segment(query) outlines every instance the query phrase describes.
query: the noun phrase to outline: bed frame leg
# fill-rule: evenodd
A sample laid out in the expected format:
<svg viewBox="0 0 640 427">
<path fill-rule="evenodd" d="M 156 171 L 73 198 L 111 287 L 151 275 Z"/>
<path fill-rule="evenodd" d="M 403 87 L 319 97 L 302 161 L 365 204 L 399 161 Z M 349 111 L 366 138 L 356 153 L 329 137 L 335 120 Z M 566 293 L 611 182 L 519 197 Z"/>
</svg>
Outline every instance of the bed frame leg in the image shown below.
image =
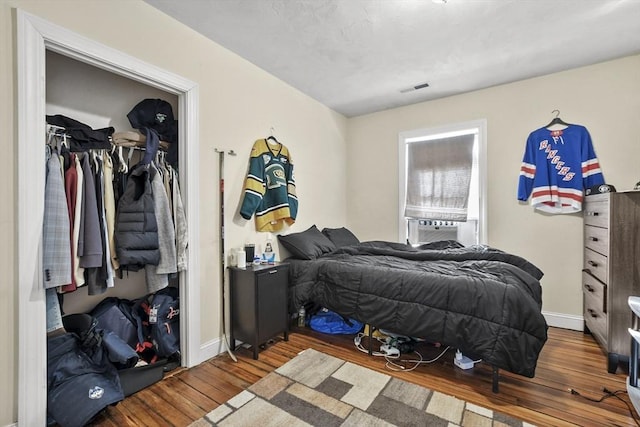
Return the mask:
<svg viewBox="0 0 640 427">
<path fill-rule="evenodd" d="M 372 337 L 373 331 L 373 326 L 369 324 L 368 327 L 368 352 L 369 356 L 372 356 L 372 341 L 373 335 Z"/>
<path fill-rule="evenodd" d="M 493 368 L 493 373 L 492 378 L 493 376 L 492 388 L 492 392 L 495 393 L 499 393 L 499 368 L 493 365 L 492 370 Z"/>
</svg>

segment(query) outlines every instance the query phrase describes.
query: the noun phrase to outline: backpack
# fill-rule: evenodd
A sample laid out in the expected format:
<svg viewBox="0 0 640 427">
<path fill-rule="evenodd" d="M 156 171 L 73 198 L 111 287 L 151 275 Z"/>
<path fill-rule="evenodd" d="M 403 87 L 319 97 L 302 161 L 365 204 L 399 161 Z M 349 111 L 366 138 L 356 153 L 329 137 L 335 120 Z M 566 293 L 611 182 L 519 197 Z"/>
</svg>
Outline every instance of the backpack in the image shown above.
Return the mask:
<svg viewBox="0 0 640 427">
<path fill-rule="evenodd" d="M 138 352 L 145 358 L 144 352 L 154 352 L 154 362 L 157 357 L 180 361 L 180 338 L 178 289 L 174 287 L 167 287 L 138 300 L 134 306 L 133 312 L 138 322 Z"/>
</svg>

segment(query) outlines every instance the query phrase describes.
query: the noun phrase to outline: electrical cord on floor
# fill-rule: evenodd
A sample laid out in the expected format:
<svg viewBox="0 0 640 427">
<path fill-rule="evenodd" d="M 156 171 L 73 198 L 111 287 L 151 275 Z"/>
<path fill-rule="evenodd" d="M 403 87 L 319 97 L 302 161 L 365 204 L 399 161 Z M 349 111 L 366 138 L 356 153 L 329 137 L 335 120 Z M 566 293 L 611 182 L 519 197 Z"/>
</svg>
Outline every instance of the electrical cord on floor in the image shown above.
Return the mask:
<svg viewBox="0 0 640 427">
<path fill-rule="evenodd" d="M 572 388 L 569 388 L 568 391 L 573 395 L 575 395 L 594 403 L 599 403 L 609 398 L 615 397 L 619 400 L 624 403 L 636 425 L 640 427 L 640 422 L 634 414 L 634 410 L 628 402 L 620 397 L 620 394 L 625 394 L 629 393 L 625 390 L 621 390 L 611 391 L 604 387 L 603 388 L 604 394 L 599 398 L 593 398 L 584 395 Z"/>
<path fill-rule="evenodd" d="M 448 345 L 441 353 L 431 360 L 424 360 L 422 356 L 419 352 L 415 351 L 412 353 L 416 354 L 419 359 L 401 359 L 401 354 L 392 356 L 384 352 L 380 352 L 372 351 L 371 356 L 384 357 L 386 361 L 385 367 L 390 370 L 407 372 L 416 369 L 419 365 L 433 363 L 442 357 L 450 348 Z M 366 353 L 370 353 L 361 343 L 362 338 L 366 335 L 359 333 L 354 338 L 354 346 L 360 351 Z M 413 363 L 414 365 L 408 368 L 398 364 L 399 363 Z M 374 337 L 374 338 L 381 343 L 386 343 L 386 341 L 382 339 Z"/>
<path fill-rule="evenodd" d="M 369 351 L 361 344 L 361 340 L 365 335 L 362 333 L 358 333 L 354 338 L 354 344 L 356 348 L 360 351 L 365 353 L 369 353 Z M 380 357 L 386 357 L 384 358 L 392 357 L 383 352 L 380 352 L 372 351 L 371 355 L 373 356 Z M 386 342 L 376 337 L 373 337 L 380 342 Z M 400 356 L 396 356 L 396 358 L 398 357 Z"/>
<path fill-rule="evenodd" d="M 419 352 L 415 351 L 413 353 L 417 354 L 420 360 L 403 359 L 395 358 L 395 360 L 391 360 L 387 359 L 386 367 L 391 370 L 396 371 L 400 371 L 407 372 L 416 369 L 419 365 L 424 364 L 428 364 L 433 363 L 439 359 L 448 351 L 450 347 L 448 345 L 441 353 L 434 358 L 429 360 L 424 360 L 422 356 Z M 414 363 L 413 367 L 407 368 L 395 362 L 406 363 Z"/>
</svg>

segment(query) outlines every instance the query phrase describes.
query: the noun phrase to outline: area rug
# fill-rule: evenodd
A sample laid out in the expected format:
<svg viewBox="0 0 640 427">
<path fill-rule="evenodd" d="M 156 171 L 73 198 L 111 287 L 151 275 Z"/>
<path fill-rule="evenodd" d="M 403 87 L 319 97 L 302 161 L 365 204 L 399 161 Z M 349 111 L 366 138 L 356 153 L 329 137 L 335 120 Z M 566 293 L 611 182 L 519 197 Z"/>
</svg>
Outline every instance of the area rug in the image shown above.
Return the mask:
<svg viewBox="0 0 640 427">
<path fill-rule="evenodd" d="M 308 348 L 288 362 L 191 425 L 193 427 L 212 426 L 287 426 L 436 426 L 518 426 L 526 427 L 531 425 L 515 418 L 464 401 L 360 366 Z"/>
</svg>

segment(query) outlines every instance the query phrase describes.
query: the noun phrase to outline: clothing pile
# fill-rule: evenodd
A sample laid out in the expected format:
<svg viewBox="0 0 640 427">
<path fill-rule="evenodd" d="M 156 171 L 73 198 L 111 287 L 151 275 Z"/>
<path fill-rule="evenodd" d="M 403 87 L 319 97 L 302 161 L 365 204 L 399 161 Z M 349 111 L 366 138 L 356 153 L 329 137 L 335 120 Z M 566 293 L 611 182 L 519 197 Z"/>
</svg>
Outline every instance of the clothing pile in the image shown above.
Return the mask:
<svg viewBox="0 0 640 427">
<path fill-rule="evenodd" d="M 177 172 L 157 150 L 145 150 L 144 157 L 137 163 L 131 166 L 131 156 L 126 161 L 119 150 L 96 148 L 95 142 L 73 142 L 65 127 L 61 132 L 58 124 L 57 133 L 51 133 L 47 146 L 44 231 L 44 275 L 45 289 L 56 288 L 61 293 L 74 291 L 80 286 L 87 285 L 89 295 L 101 294 L 114 285 L 114 278 L 124 270 L 134 271 L 145 269 L 148 292 L 153 292 L 168 286 L 170 276 L 186 269 L 187 228 Z M 72 119 L 48 116 L 48 120 L 57 123 L 80 123 Z"/>
</svg>

